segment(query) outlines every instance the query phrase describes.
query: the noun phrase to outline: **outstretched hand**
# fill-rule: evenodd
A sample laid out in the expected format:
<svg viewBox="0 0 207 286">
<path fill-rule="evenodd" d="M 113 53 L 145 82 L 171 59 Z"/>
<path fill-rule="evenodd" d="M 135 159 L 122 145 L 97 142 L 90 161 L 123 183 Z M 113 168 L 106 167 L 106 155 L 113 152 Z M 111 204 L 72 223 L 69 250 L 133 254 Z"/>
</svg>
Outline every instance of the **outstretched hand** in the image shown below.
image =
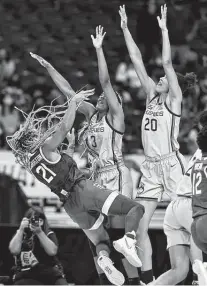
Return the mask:
<svg viewBox="0 0 207 286">
<path fill-rule="evenodd" d="M 122 29 L 127 28 L 127 17 L 125 9 L 125 5 L 121 6 L 120 5 L 119 14 L 121 18 L 121 27 Z"/>
<path fill-rule="evenodd" d="M 71 131 L 67 133 L 67 136 L 66 136 L 70 146 L 72 145 L 73 147 L 75 144 L 75 136 L 74 129 L 73 127 Z"/>
<path fill-rule="evenodd" d="M 85 90 L 87 91 L 82 90 L 73 96 L 72 100 L 76 102 L 76 104 L 80 103 L 81 101 L 85 101 L 89 100 L 89 97 L 94 94 L 95 89 L 90 89 L 92 90 Z"/>
<path fill-rule="evenodd" d="M 38 55 L 31 52 L 30 53 L 31 57 L 32 57 L 38 61 L 42 66 L 46 68 L 50 66 L 50 63 L 45 60 L 45 59 Z"/>
<path fill-rule="evenodd" d="M 95 38 L 92 34 L 91 36 L 94 47 L 97 49 L 102 47 L 103 40 L 105 36 L 106 32 L 103 33 L 103 27 L 100 25 L 96 27 L 96 36 Z"/>
<path fill-rule="evenodd" d="M 162 4 L 161 9 L 161 18 L 158 16 L 157 18 L 159 26 L 161 29 L 162 30 L 167 30 L 167 23 L 166 25 L 167 19 L 167 7 L 165 3 L 164 6 Z"/>
</svg>

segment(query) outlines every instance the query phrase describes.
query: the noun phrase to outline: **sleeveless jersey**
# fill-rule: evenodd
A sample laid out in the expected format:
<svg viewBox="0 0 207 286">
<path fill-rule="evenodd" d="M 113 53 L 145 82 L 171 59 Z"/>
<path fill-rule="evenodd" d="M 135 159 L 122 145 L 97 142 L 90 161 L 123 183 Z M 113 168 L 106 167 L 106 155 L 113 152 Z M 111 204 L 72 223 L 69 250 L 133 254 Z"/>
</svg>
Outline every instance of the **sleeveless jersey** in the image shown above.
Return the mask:
<svg viewBox="0 0 207 286">
<path fill-rule="evenodd" d="M 176 192 L 177 194 L 178 195 L 190 197 L 192 196 L 192 190 L 191 175 L 192 169 L 194 164 L 197 159 L 201 159 L 202 157 L 202 153 L 200 149 L 197 149 L 197 150 L 191 158 L 188 164 L 186 171 L 181 180 L 179 184 Z"/>
<path fill-rule="evenodd" d="M 193 190 L 192 206 L 193 210 L 193 218 L 203 215 L 207 215 L 207 155 L 206 153 L 204 157 L 204 154 L 201 159 L 196 160 L 196 161 L 192 169 L 191 177 Z"/>
<path fill-rule="evenodd" d="M 78 169 L 76 163 L 71 157 L 64 153 L 62 153 L 60 159 L 55 162 L 51 162 L 47 160 L 42 152 L 41 148 L 31 156 L 30 161 L 30 165 L 32 172 L 37 179 L 42 183 L 49 187 L 51 191 L 58 195 L 61 200 L 67 198 L 69 192 L 73 191 L 73 186 L 81 180 L 85 178 L 84 174 Z"/>
<path fill-rule="evenodd" d="M 146 108 L 145 114 L 144 114 L 142 122 L 142 143 L 144 150 L 145 155 L 151 157 L 162 156 L 178 150 L 179 150 L 179 145 L 177 139 L 179 132 L 180 116 L 176 115 L 172 112 L 170 110 L 163 99 L 157 96 L 155 96 L 150 102 Z"/>
<path fill-rule="evenodd" d="M 116 131 L 110 124 L 106 115 L 101 120 L 97 121 L 98 113 L 95 113 L 91 118 L 87 132 L 87 135 L 85 139 L 85 143 L 88 153 L 88 160 L 92 163 L 97 162 L 100 168 L 112 165 L 123 160 L 122 153 L 122 143 L 123 133 Z"/>
</svg>

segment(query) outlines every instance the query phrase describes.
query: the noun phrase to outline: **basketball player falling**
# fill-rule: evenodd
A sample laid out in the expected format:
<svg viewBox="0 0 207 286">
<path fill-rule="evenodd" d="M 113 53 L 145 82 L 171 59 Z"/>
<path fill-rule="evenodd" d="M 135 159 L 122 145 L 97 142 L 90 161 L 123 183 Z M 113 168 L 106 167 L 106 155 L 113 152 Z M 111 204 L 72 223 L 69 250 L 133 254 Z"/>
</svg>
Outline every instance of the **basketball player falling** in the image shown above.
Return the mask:
<svg viewBox="0 0 207 286">
<path fill-rule="evenodd" d="M 202 153 L 202 158 L 196 160 L 192 169 L 191 176 L 193 191 L 192 205 L 193 211 L 193 222 L 191 228 L 193 238 L 196 245 L 207 255 L 207 231 L 206 227 L 207 223 L 207 126 L 206 126 L 199 131 L 197 138 L 197 143 Z M 207 264 L 202 262 L 201 260 L 195 260 L 193 267 L 193 271 L 198 275 L 198 279 L 199 285 L 207 285 Z"/>
<path fill-rule="evenodd" d="M 65 138 L 72 127 L 75 119 L 76 108 L 82 101 L 95 92 L 91 91 L 82 91 L 72 97 L 68 102 L 68 106 L 64 116 L 60 118 L 61 109 L 57 109 L 62 106 L 44 106 L 35 111 L 30 112 L 28 116 L 24 114 L 26 121 L 13 136 L 7 137 L 7 141 L 13 152 L 18 162 L 34 175 L 38 180 L 50 188 L 52 192 L 58 195 L 63 202 L 65 210 L 68 214 L 79 226 L 96 246 L 98 254 L 100 246 L 102 254 L 107 262 L 108 255 L 107 251 L 102 250 L 101 242 L 106 238 L 97 237 L 96 232 L 100 226 L 99 222 L 102 215 L 126 215 L 125 222 L 125 235 L 123 239 L 126 244 L 122 244 L 118 250 L 123 254 L 130 263 L 136 267 L 141 264 L 136 251 L 136 241 L 134 231 L 138 228 L 139 222 L 144 212 L 144 207 L 119 193 L 104 189 L 92 181 L 86 179 L 84 174 L 78 169 L 75 162 L 68 154 L 58 152 L 58 148 L 61 148 L 62 143 Z M 108 274 L 112 279 L 114 284 L 119 285 L 120 280 L 116 281 L 116 270 L 112 265 Z M 45 113 L 44 117 L 37 118 L 41 112 Z M 47 126 L 47 130 L 43 131 L 43 126 Z M 119 240 L 114 244 L 120 245 Z M 62 105 L 66 108 L 66 104 Z"/>
<path fill-rule="evenodd" d="M 163 46 L 162 55 L 162 62 L 165 74 L 159 81 L 157 85 L 154 82 L 147 74 L 140 51 L 133 39 L 127 26 L 127 16 L 125 10 L 125 6 L 121 6 L 119 12 L 121 19 L 121 26 L 130 57 L 143 88 L 147 96 L 146 105 L 146 110 L 142 122 L 142 142 L 145 156 L 145 160 L 141 167 L 142 177 L 140 183 L 138 194 L 138 198 L 145 208 L 145 213 L 140 223 L 138 234 L 140 247 L 143 251 L 139 253 L 142 264 L 142 275 L 141 280 L 147 284 L 153 280 L 152 265 L 152 250 L 150 240 L 148 234 L 148 230 L 150 221 L 159 201 L 161 200 L 164 191 L 170 198 L 174 198 L 177 185 L 184 173 L 184 158 L 179 152 L 179 145 L 177 139 L 179 131 L 179 125 L 181 113 L 182 94 L 195 83 L 195 77 L 191 74 L 184 76 L 180 74 L 176 74 L 173 68 L 171 58 L 171 52 L 168 31 L 166 25 L 166 16 L 167 10 L 166 6 L 161 6 L 161 20 L 159 17 L 159 23 L 162 33 Z"/>
<path fill-rule="evenodd" d="M 103 27 L 99 26 L 96 29 L 96 36 L 91 36 L 97 54 L 99 73 L 99 77 L 103 92 L 99 97 L 96 107 L 88 102 L 83 101 L 77 110 L 84 114 L 88 124 L 79 132 L 79 142 L 83 143 L 88 153 L 88 159 L 91 165 L 92 179 L 97 183 L 112 191 L 116 191 L 130 198 L 133 190 L 132 179 L 129 171 L 124 164 L 122 152 L 122 140 L 125 129 L 124 114 L 120 96 L 114 90 L 111 83 L 105 58 L 102 47 L 104 36 Z M 111 283 L 113 283 L 114 275 L 116 275 L 116 281 L 120 280 L 120 284 L 124 284 L 124 280 L 123 274 L 118 271 L 114 272 L 113 276 L 109 276 L 107 269 L 114 268 L 109 259 L 100 255 L 101 245 L 104 250 L 110 253 L 110 239 L 104 228 L 103 222 L 104 218 L 102 215 L 99 220 L 99 227 L 96 231 L 96 241 L 98 241 L 100 236 L 102 240 L 98 257 L 91 246 L 94 259 L 101 283 L 105 283 L 102 273 L 106 274 Z M 76 93 L 70 85 L 58 72 L 54 67 L 41 57 L 34 54 L 30 54 L 44 66 L 59 89 L 69 98 Z M 137 269 L 130 265 L 126 259 L 123 259 L 123 263 L 128 279 L 128 284 L 138 284 L 138 274 Z M 105 237 L 105 241 L 103 241 L 103 234 Z"/>
<path fill-rule="evenodd" d="M 202 155 L 201 150 L 197 148 L 197 150 L 190 160 L 186 169 L 186 171 L 176 191 L 178 197 L 169 204 L 166 210 L 163 227 L 167 238 L 167 249 L 169 250 L 169 254 L 171 263 L 171 269 L 164 273 L 154 281 L 153 280 L 152 285 L 175 285 L 185 280 L 188 274 L 189 270 L 189 261 L 191 260 L 192 264 L 196 260 L 202 261 L 202 252 L 195 244 L 191 234 L 191 226 L 193 221 L 192 214 L 192 192 L 191 175 L 192 169 L 194 164 L 197 159 L 201 159 Z M 199 130 L 207 125 L 207 111 L 203 111 L 199 116 L 198 125 Z M 198 280 L 195 274 L 194 281 Z"/>
</svg>

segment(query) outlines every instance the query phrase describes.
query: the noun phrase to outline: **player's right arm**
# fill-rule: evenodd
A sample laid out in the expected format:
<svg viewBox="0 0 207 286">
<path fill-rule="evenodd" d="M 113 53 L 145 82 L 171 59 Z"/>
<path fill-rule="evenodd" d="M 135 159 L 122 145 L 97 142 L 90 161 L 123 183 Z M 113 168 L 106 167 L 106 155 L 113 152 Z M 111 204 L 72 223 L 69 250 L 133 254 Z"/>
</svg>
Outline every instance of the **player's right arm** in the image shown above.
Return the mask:
<svg viewBox="0 0 207 286">
<path fill-rule="evenodd" d="M 147 96 L 147 102 L 149 102 L 154 96 L 155 83 L 154 82 L 148 75 L 145 68 L 142 57 L 141 53 L 132 36 L 128 28 L 127 23 L 127 17 L 125 9 L 125 5 L 121 6 L 120 5 L 119 15 L 120 13 L 121 21 L 121 27 L 123 32 L 129 55 L 134 66 L 136 72 L 139 78 L 145 92 Z"/>
<path fill-rule="evenodd" d="M 75 95 L 76 93 L 71 86 L 67 80 L 54 68 L 51 64 L 41 57 L 35 54 L 31 53 L 29 54 L 38 61 L 42 66 L 46 68 L 49 74 L 56 85 L 61 92 L 69 99 Z M 83 113 L 88 121 L 94 113 L 95 111 L 95 107 L 91 104 L 87 102 L 84 101 L 79 107 L 78 110 L 79 112 Z"/>
<path fill-rule="evenodd" d="M 74 123 L 76 112 L 76 108 L 79 103 L 83 100 L 87 100 L 89 96 L 93 95 L 94 93 L 94 89 L 90 90 L 84 91 L 81 91 L 77 94 L 73 96 L 69 103 L 68 109 L 66 111 L 60 124 L 52 136 L 47 139 L 42 147 L 42 151 L 45 156 L 49 160 L 54 161 L 51 158 L 53 154 L 51 153 L 55 153 L 55 152 L 58 147 L 63 141 L 72 127 Z"/>
</svg>

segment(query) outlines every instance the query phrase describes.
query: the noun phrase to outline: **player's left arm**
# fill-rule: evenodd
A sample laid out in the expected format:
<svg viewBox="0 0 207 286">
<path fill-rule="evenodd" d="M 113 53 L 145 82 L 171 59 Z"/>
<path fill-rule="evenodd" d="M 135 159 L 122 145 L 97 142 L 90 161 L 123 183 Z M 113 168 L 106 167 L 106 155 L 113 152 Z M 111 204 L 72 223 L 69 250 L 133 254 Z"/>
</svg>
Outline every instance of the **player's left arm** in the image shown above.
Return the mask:
<svg viewBox="0 0 207 286">
<path fill-rule="evenodd" d="M 106 33 L 105 31 L 103 34 L 103 27 L 99 26 L 97 27 L 96 28 L 96 36 L 95 38 L 92 34 L 91 36 L 93 43 L 93 44 L 96 49 L 97 56 L 98 60 L 99 78 L 102 88 L 106 97 L 107 102 L 109 106 L 109 112 L 113 119 L 114 116 L 115 117 L 124 122 L 124 116 L 122 107 L 114 90 L 111 83 L 110 79 L 107 65 L 102 46 L 103 40 Z"/>
<path fill-rule="evenodd" d="M 74 123 L 76 112 L 77 107 L 80 103 L 81 101 L 86 100 L 87 100 L 89 96 L 94 94 L 94 88 L 93 90 L 81 91 L 73 97 L 69 103 L 68 109 L 66 111 L 60 124 L 57 129 L 51 137 L 46 140 L 42 148 L 43 153 L 49 160 L 51 153 L 56 151 L 57 147 L 62 143 L 65 138 L 67 134 L 71 129 Z"/>
<path fill-rule="evenodd" d="M 172 63 L 171 54 L 171 50 L 169 38 L 168 31 L 166 24 L 167 16 L 167 9 L 166 4 L 163 6 L 161 6 L 161 18 L 157 17 L 159 25 L 161 29 L 162 33 L 162 45 L 163 43 L 162 52 L 162 62 L 165 73 L 168 81 L 169 89 L 169 95 L 167 99 L 170 105 L 173 112 L 177 114 L 181 114 L 182 92 L 178 82 L 177 76 L 173 67 Z"/>
</svg>

